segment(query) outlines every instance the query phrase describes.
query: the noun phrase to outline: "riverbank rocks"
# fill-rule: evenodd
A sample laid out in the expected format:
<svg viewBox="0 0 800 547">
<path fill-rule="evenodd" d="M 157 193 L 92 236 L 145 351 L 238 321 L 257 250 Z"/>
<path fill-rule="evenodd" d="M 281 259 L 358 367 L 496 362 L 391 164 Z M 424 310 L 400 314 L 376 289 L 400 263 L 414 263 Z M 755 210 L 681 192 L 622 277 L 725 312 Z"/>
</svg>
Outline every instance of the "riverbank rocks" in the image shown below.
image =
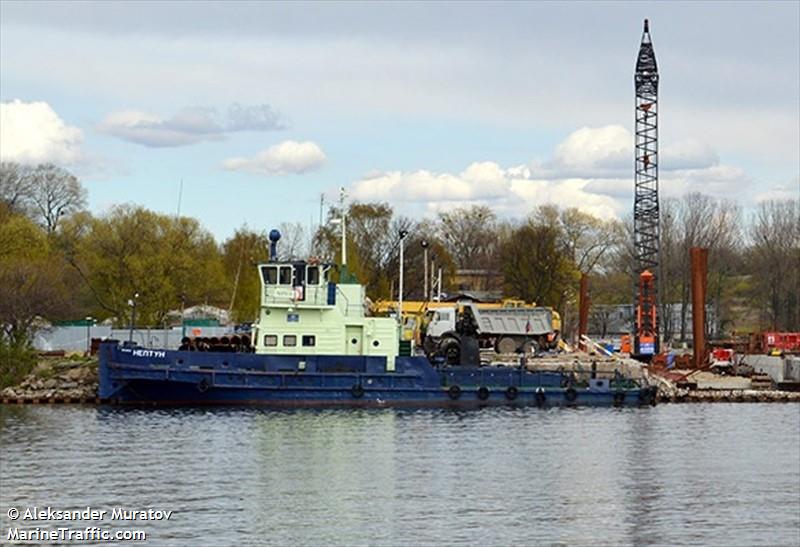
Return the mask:
<svg viewBox="0 0 800 547">
<path fill-rule="evenodd" d="M 93 402 L 97 396 L 98 382 L 98 368 L 97 361 L 78 357 L 74 358 L 65 358 L 44 358 L 35 365 L 32 372 L 27 376 L 16 386 L 9 387 L 0 391 L 0 401 L 8 403 L 29 402 Z"/>
</svg>

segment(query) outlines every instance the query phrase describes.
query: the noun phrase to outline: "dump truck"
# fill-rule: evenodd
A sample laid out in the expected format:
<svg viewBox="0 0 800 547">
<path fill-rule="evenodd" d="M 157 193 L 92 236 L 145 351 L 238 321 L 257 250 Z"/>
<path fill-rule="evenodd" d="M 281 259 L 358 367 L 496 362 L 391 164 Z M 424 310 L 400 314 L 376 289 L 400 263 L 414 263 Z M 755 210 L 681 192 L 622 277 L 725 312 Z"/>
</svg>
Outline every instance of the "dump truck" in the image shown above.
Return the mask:
<svg viewBox="0 0 800 547">
<path fill-rule="evenodd" d="M 548 307 L 517 307 L 482 309 L 473 303 L 467 302 L 457 306 L 439 307 L 427 313 L 425 335 L 423 346 L 428 354 L 437 354 L 445 358 L 447 364 L 457 364 L 462 361 L 464 350 L 474 346 L 473 341 L 477 342 L 478 349 L 493 348 L 497 354 L 521 353 L 534 354 L 542 350 L 556 349 L 558 342 L 558 329 L 560 321 L 558 314 Z"/>
</svg>

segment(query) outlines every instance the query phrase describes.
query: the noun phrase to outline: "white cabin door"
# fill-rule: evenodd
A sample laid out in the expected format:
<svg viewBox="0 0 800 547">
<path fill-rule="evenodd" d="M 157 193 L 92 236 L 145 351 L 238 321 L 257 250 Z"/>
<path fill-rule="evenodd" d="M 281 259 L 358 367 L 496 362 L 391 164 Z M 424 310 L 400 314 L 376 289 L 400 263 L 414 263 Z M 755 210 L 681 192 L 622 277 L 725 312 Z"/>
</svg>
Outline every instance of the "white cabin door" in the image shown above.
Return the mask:
<svg viewBox="0 0 800 547">
<path fill-rule="evenodd" d="M 347 344 L 346 353 L 348 355 L 361 355 L 362 351 L 362 346 L 363 330 L 362 326 L 346 326 L 346 346 Z"/>
</svg>

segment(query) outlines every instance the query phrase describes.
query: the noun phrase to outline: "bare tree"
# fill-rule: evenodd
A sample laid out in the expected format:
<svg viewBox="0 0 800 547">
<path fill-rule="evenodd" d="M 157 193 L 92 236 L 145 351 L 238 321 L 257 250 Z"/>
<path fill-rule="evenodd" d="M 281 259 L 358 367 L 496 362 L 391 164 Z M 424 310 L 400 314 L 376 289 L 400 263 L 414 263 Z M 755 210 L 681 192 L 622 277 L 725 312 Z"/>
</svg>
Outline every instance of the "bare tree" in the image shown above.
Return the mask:
<svg viewBox="0 0 800 547">
<path fill-rule="evenodd" d="M 677 281 L 680 287 L 680 341 L 686 341 L 688 336 L 689 303 L 691 292 L 691 273 L 689 251 L 692 247 L 701 247 L 708 248 L 711 253 L 715 246 L 714 220 L 718 210 L 718 202 L 709 196 L 698 193 L 690 193 L 683 196 L 675 208 L 680 229 L 677 248 L 673 258 L 677 267 L 678 277 Z"/>
<path fill-rule="evenodd" d="M 605 221 L 575 208 L 569 208 L 560 212 L 558 220 L 561 227 L 563 244 L 565 251 L 582 273 L 589 273 L 599 266 L 604 257 L 617 246 L 623 243 L 625 236 L 625 230 L 621 222 L 614 220 Z"/>
<path fill-rule="evenodd" d="M 750 259 L 755 289 L 753 295 L 762 309 L 762 315 L 770 328 L 778 330 L 800 330 L 800 205 L 798 200 L 790 200 L 776 201 L 761 202 L 756 210 L 750 231 L 752 243 L 752 251 Z"/>
<path fill-rule="evenodd" d="M 468 208 L 458 208 L 451 211 L 440 213 L 438 230 L 440 238 L 444 243 L 449 254 L 453 257 L 460 268 L 483 269 L 490 267 L 494 255 L 500 243 L 496 229 L 496 215 L 488 206 L 474 205 Z"/>
<path fill-rule="evenodd" d="M 17 260 L 0 266 L 0 339 L 6 339 L 10 345 L 17 347 L 29 344 L 36 329 L 37 320 L 42 317 L 53 318 L 71 307 L 67 290 L 64 286 L 58 267 L 50 261 Z"/>
<path fill-rule="evenodd" d="M 10 210 L 13 212 L 25 214 L 29 211 L 32 194 L 32 187 L 29 168 L 14 162 L 2 162 L 0 165 L 0 200 L 6 203 Z"/>
<path fill-rule="evenodd" d="M 30 200 L 33 207 L 34 217 L 50 233 L 55 232 L 61 217 L 83 209 L 86 204 L 86 192 L 76 177 L 63 168 L 50 164 L 45 164 L 38 166 L 29 172 L 28 177 L 31 188 L 30 193 Z"/>
<path fill-rule="evenodd" d="M 278 228 L 282 236 L 279 246 L 279 253 L 282 258 L 290 260 L 307 258 L 310 246 L 310 237 L 307 229 L 302 223 L 296 222 L 294 223 L 284 222 L 279 224 Z"/>
</svg>

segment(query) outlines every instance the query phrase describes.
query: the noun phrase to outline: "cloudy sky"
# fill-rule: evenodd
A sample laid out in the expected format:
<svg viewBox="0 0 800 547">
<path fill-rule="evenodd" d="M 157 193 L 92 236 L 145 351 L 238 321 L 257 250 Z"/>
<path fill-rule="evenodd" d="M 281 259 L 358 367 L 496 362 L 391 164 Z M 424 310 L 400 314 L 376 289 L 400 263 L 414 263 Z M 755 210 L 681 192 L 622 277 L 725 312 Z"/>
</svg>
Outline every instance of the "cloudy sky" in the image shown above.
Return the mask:
<svg viewBox="0 0 800 547">
<path fill-rule="evenodd" d="M 451 206 L 484 202 L 507 216 L 523 216 L 541 202 L 573 205 L 602 216 L 625 216 L 632 207 L 633 69 L 644 18 L 648 16 L 660 72 L 661 189 L 664 197 L 697 191 L 739 200 L 745 208 L 764 199 L 800 196 L 800 2 L 587 3 L 327 3 L 12 2 L 0 1 L 0 155 L 3 161 L 59 163 L 78 174 L 89 191 L 90 208 L 99 215 L 116 203 L 134 202 L 162 212 L 175 213 L 183 179 L 181 213 L 197 217 L 221 239 L 243 224 L 263 230 L 284 221 L 317 222 L 321 193 L 333 200 L 342 185 L 354 199 L 390 201 L 402 214 L 421 217 Z"/>
</svg>

